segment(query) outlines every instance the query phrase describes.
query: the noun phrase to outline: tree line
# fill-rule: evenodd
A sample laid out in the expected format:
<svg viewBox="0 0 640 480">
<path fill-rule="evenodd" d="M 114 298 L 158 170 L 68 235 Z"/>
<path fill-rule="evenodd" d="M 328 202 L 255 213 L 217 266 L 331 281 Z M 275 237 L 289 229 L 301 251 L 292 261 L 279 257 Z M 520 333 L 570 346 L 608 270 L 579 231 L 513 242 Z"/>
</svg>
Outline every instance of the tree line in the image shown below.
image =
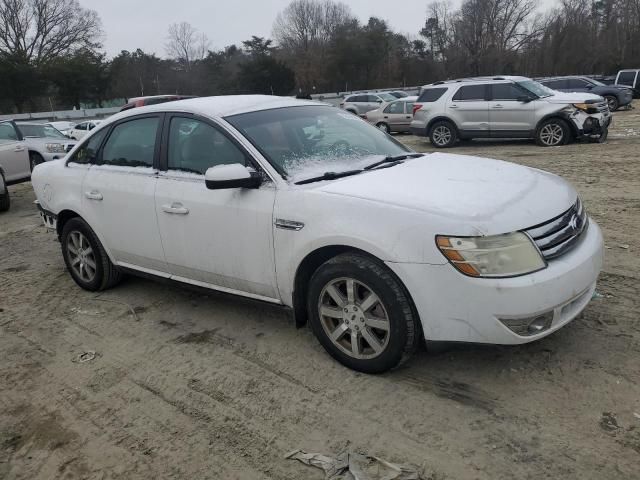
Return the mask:
<svg viewBox="0 0 640 480">
<path fill-rule="evenodd" d="M 282 95 L 418 85 L 438 80 L 476 75 L 513 74 L 532 76 L 571 74 L 610 74 L 621 68 L 640 67 L 640 0 L 563 0 L 546 12 L 538 10 L 536 0 L 464 0 L 456 10 L 443 0 L 425 4 L 423 28 L 411 35 L 394 31 L 383 18 L 372 17 L 362 23 L 345 3 L 328 0 L 294 0 L 274 18 L 271 39 L 255 36 L 239 44 L 213 50 L 206 35 L 184 22 L 168 26 L 164 58 L 137 48 L 108 58 L 102 51 L 103 28 L 96 12 L 83 8 L 77 0 L 0 0 L 0 112 L 14 112 L 78 108 L 82 105 L 102 106 L 109 100 L 168 93 L 202 95 L 258 93 Z"/>
</svg>

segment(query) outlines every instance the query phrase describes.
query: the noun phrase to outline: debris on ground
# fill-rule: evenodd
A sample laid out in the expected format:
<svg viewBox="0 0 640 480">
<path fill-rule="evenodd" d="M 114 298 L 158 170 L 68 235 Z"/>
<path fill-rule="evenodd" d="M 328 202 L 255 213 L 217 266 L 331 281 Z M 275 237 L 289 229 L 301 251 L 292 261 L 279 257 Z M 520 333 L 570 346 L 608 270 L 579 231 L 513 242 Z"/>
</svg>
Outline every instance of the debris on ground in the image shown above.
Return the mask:
<svg viewBox="0 0 640 480">
<path fill-rule="evenodd" d="M 350 451 L 345 451 L 339 454 L 335 458 L 317 453 L 307 453 L 301 450 L 295 450 L 286 454 L 285 459 L 294 459 L 311 466 L 325 470 L 325 479 L 330 480 L 420 480 L 420 475 L 415 467 L 408 465 L 393 464 L 375 456 L 365 455 Z"/>
<path fill-rule="evenodd" d="M 640 414 L 635 412 L 633 414 L 635 418 L 636 418 L 640 420 Z"/>
<path fill-rule="evenodd" d="M 75 357 L 72 361 L 76 363 L 83 363 L 91 361 L 95 359 L 97 355 L 95 351 L 87 351 L 81 353 Z"/>
<path fill-rule="evenodd" d="M 614 432 L 621 428 L 618 423 L 616 417 L 615 413 L 609 412 L 603 412 L 602 416 L 600 420 L 600 427 L 604 430 L 608 432 Z"/>
<path fill-rule="evenodd" d="M 621 244 L 620 243 L 619 248 L 627 250 L 631 247 L 627 244 Z"/>
</svg>

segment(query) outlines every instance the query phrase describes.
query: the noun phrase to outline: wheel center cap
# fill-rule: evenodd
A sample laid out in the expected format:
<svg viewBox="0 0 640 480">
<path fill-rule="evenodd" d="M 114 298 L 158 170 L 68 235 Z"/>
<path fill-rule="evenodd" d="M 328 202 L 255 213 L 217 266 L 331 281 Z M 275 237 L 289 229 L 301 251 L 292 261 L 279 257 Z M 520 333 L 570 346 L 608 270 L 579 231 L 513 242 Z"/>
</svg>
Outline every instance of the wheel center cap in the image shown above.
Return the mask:
<svg viewBox="0 0 640 480">
<path fill-rule="evenodd" d="M 363 326 L 365 318 L 364 313 L 361 308 L 354 304 L 349 304 L 344 307 L 342 312 L 343 322 L 349 326 Z"/>
</svg>

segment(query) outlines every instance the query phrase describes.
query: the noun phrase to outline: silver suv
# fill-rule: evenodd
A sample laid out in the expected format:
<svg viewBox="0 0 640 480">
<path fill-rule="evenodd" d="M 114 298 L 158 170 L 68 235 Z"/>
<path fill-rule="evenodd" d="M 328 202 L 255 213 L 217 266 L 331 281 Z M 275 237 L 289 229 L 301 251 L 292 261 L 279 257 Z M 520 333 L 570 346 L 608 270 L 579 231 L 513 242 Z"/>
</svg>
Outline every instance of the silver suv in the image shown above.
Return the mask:
<svg viewBox="0 0 640 480">
<path fill-rule="evenodd" d="M 379 108 L 381 104 L 395 101 L 398 99 L 391 94 L 386 92 L 380 92 L 378 93 L 362 93 L 351 95 L 345 98 L 344 102 L 340 103 L 340 108 L 341 108 L 348 112 L 362 116 L 368 112 Z"/>
<path fill-rule="evenodd" d="M 414 105 L 414 118 L 410 126 L 412 134 L 428 137 L 434 146 L 440 148 L 451 147 L 460 139 L 485 138 L 534 138 L 540 146 L 556 146 L 563 145 L 574 139 L 585 137 L 597 141 L 605 141 L 611 120 L 611 115 L 606 101 L 601 97 L 588 93 L 565 93 L 552 90 L 526 77 L 501 76 L 497 77 L 484 77 L 438 82 L 423 87 L 421 95 Z"/>
</svg>

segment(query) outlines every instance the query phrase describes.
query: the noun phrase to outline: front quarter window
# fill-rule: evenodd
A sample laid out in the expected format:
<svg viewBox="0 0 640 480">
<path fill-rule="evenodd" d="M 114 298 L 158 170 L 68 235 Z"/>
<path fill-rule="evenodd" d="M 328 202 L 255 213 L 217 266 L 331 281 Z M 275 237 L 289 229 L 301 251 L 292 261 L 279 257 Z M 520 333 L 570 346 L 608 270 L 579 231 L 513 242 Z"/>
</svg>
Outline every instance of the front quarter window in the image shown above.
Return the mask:
<svg viewBox="0 0 640 480">
<path fill-rule="evenodd" d="M 68 163 L 84 164 L 93 163 L 95 160 L 100 146 L 107 132 L 108 128 L 102 130 L 97 132 L 86 141 L 74 152 L 73 156 L 69 159 Z"/>
</svg>

